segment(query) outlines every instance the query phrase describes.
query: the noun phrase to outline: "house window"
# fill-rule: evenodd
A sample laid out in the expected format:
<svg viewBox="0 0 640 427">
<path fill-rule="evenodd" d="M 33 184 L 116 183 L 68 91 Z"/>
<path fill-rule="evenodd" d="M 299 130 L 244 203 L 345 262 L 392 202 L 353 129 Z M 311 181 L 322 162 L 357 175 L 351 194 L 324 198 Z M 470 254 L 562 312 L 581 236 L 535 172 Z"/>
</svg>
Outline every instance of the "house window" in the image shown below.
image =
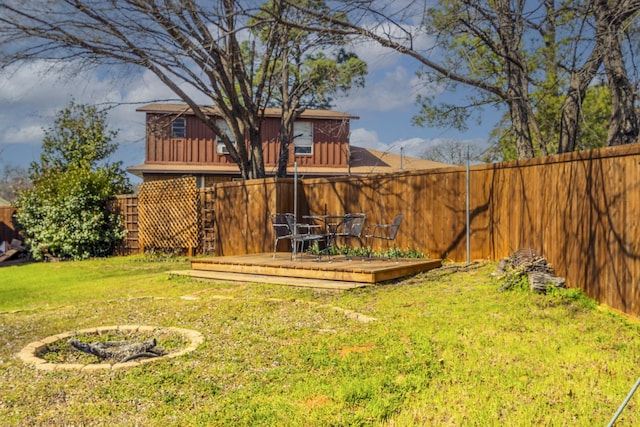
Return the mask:
<svg viewBox="0 0 640 427">
<path fill-rule="evenodd" d="M 235 146 L 235 140 L 227 124 L 224 120 L 218 119 L 216 122 L 216 124 L 222 131 L 226 133 L 226 134 Z M 216 149 L 217 153 L 224 154 L 230 153 L 222 140 L 219 136 L 216 139 Z"/>
<path fill-rule="evenodd" d="M 186 134 L 186 120 L 183 118 L 177 118 L 173 120 L 172 125 L 172 137 L 175 138 L 185 138 Z"/>
<path fill-rule="evenodd" d="M 313 126 L 312 122 L 303 121 L 299 122 L 294 122 L 294 153 L 297 155 L 311 155 L 313 152 Z"/>
</svg>

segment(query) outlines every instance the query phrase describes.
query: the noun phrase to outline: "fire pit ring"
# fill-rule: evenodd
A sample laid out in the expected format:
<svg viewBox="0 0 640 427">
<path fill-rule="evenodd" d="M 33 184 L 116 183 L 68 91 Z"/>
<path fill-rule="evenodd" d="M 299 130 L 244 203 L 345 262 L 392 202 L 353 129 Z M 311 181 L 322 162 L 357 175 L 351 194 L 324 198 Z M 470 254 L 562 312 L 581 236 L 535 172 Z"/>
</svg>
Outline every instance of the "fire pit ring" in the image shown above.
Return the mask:
<svg viewBox="0 0 640 427">
<path fill-rule="evenodd" d="M 17 356 L 25 363 L 33 364 L 37 369 L 50 371 L 71 370 L 87 371 L 119 369 L 134 367 L 164 359 L 179 357 L 195 350 L 204 340 L 202 334 L 194 330 L 172 327 L 164 327 L 140 325 L 119 325 L 117 326 L 104 326 L 79 330 L 71 332 L 65 332 L 30 343 L 21 350 Z M 93 363 L 89 364 L 71 363 L 51 363 L 39 356 L 46 350 L 48 345 L 80 335 L 98 335 L 117 331 L 132 333 L 161 331 L 179 334 L 188 341 L 188 346 L 158 357 L 139 359 L 121 363 Z"/>
</svg>

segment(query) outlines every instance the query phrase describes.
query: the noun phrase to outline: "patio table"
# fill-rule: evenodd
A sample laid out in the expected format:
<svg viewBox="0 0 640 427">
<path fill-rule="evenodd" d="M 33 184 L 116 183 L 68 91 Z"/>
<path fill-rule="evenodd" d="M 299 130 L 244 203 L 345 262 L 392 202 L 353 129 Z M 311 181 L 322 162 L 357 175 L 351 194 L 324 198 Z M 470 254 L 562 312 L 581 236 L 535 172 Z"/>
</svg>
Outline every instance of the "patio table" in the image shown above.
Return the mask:
<svg viewBox="0 0 640 427">
<path fill-rule="evenodd" d="M 322 221 L 324 224 L 326 240 L 326 246 L 324 250 L 327 251 L 328 258 L 330 256 L 330 252 L 332 248 L 336 247 L 337 233 L 339 228 L 346 220 L 351 218 L 351 214 L 337 215 L 326 214 L 324 215 L 307 215 L 301 218 L 316 221 Z"/>
</svg>

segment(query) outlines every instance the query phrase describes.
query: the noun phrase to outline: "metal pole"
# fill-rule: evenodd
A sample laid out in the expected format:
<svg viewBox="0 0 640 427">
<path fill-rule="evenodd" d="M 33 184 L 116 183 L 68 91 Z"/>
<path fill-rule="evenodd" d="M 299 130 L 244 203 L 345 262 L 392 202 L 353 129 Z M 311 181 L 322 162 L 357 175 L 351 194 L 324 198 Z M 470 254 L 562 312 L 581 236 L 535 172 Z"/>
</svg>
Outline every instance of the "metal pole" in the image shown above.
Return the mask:
<svg viewBox="0 0 640 427">
<path fill-rule="evenodd" d="M 612 427 L 619 416 L 635 392 L 636 390 L 640 385 L 640 378 L 638 378 L 638 379 L 633 387 L 623 402 L 620 406 L 615 414 L 607 426 L 608 427 Z"/>
<path fill-rule="evenodd" d="M 469 162 L 470 164 L 469 144 L 467 147 L 466 179 L 466 261 L 468 265 L 470 262 L 470 179 L 469 175 L 470 169 Z"/>
<path fill-rule="evenodd" d="M 294 162 L 294 211 L 293 228 L 292 232 L 295 236 L 297 233 L 297 193 L 298 179 L 297 166 L 297 162 Z M 297 253 L 297 243 L 293 240 L 294 243 L 292 251 L 293 253 L 293 257 L 295 260 Z"/>
</svg>

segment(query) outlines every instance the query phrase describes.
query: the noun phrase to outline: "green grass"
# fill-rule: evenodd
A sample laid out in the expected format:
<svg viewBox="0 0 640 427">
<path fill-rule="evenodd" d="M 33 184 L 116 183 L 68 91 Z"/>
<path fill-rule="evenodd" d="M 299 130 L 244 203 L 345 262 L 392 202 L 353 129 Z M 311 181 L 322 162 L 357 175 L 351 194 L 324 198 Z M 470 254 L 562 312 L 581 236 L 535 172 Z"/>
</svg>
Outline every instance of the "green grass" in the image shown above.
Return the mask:
<svg viewBox="0 0 640 427">
<path fill-rule="evenodd" d="M 30 310 L 84 302 L 144 296 L 159 292 L 166 296 L 176 296 L 185 290 L 176 283 L 168 282 L 163 274 L 156 274 L 173 269 L 187 269 L 189 265 L 187 259 L 175 258 L 133 256 L 102 259 L 79 262 L 38 263 L 5 267 L 0 270 L 0 311 Z"/>
<path fill-rule="evenodd" d="M 388 285 L 335 294 L 260 284 L 216 284 L 184 278 L 171 278 L 162 272 L 187 267 L 185 260 L 145 260 L 142 256 L 93 261 L 26 265 L 0 269 L 0 418 L 5 425 L 142 425 L 146 426 L 225 425 L 241 426 L 448 425 L 528 425 L 577 426 L 606 425 L 640 374 L 640 328 L 638 323 L 596 306 L 576 290 L 555 291 L 545 297 L 522 291 L 497 292 L 501 284 L 491 276 L 492 263 L 462 272 L 444 269 Z M 27 343 L 61 332 L 90 327 L 128 323 L 178 327 L 199 330 L 206 340 L 196 351 L 180 357 L 121 371 L 75 372 L 41 372 L 14 357 Z M 640 420 L 640 396 L 634 396 L 616 425 L 637 425 Z M 369 323 L 358 322 L 336 308 L 352 310 L 377 319 Z"/>
</svg>

